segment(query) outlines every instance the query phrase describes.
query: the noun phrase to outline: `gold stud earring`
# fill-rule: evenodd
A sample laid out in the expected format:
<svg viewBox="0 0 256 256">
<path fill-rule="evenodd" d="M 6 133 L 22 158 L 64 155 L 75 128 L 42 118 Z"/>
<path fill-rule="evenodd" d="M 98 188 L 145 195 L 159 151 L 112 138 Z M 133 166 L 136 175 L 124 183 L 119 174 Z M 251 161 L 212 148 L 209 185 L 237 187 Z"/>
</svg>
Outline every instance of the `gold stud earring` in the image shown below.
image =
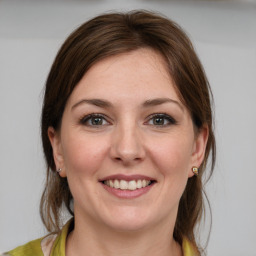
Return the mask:
<svg viewBox="0 0 256 256">
<path fill-rule="evenodd" d="M 199 169 L 198 168 L 194 166 L 193 168 L 192 166 L 192 171 L 196 177 L 197 175 L 198 177 L 198 173 Z"/>
</svg>

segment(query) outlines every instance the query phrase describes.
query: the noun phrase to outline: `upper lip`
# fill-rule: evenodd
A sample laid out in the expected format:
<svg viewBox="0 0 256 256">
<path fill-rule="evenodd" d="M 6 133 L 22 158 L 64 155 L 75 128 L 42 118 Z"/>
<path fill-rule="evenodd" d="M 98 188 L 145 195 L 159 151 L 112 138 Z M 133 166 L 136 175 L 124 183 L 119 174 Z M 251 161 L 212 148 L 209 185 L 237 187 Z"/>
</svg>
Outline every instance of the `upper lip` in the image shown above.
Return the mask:
<svg viewBox="0 0 256 256">
<path fill-rule="evenodd" d="M 124 180 L 128 181 L 135 180 L 156 180 L 153 178 L 148 176 L 136 174 L 134 175 L 114 174 L 116 175 L 113 175 L 107 176 L 99 180 L 101 182 L 107 180 Z"/>
</svg>

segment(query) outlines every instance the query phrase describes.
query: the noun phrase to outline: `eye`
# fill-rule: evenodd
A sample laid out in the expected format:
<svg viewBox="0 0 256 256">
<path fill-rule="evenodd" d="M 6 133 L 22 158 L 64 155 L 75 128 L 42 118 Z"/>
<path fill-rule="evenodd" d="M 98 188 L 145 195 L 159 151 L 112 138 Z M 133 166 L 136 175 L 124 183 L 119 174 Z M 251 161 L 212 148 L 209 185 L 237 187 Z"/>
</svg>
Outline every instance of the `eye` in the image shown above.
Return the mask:
<svg viewBox="0 0 256 256">
<path fill-rule="evenodd" d="M 147 122 L 147 124 L 155 126 L 167 126 L 172 125 L 177 123 L 175 119 L 169 115 L 165 114 L 154 114 L 150 116 Z"/>
<path fill-rule="evenodd" d="M 109 123 L 104 116 L 105 115 L 97 114 L 91 114 L 89 115 L 88 115 L 80 119 L 80 123 L 87 126 L 101 126 L 108 125 Z"/>
</svg>

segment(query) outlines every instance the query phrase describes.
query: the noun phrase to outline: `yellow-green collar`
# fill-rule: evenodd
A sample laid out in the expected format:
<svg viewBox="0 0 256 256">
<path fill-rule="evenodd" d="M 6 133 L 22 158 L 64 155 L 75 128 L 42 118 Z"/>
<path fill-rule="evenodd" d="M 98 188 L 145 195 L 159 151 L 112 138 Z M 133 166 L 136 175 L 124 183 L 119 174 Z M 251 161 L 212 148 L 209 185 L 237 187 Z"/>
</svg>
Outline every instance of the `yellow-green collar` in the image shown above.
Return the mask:
<svg viewBox="0 0 256 256">
<path fill-rule="evenodd" d="M 74 219 L 72 217 L 65 225 L 59 235 L 53 235 L 47 236 L 43 238 L 32 241 L 11 251 L 4 255 L 12 256 L 65 256 L 66 240 L 67 237 L 69 233 L 73 228 L 74 223 Z M 198 256 L 197 250 L 196 250 L 188 239 L 184 238 L 182 244 L 182 246 L 183 256 Z M 51 251 L 50 255 L 48 253 L 48 252 L 43 253 L 42 248 L 43 250 L 43 245 L 44 241 L 48 247 L 48 251 Z M 52 248 L 51 245 L 44 239 L 48 239 L 46 238 L 50 239 L 47 241 L 52 241 L 53 243 Z"/>
<path fill-rule="evenodd" d="M 199 256 L 196 249 L 194 247 L 188 239 L 184 237 L 182 243 L 182 247 L 183 255 L 186 256 Z"/>
<path fill-rule="evenodd" d="M 65 225 L 62 230 L 60 234 L 60 235 L 57 236 L 53 245 L 50 256 L 54 256 L 58 255 L 61 256 L 65 256 L 66 239 L 69 233 L 71 228 L 72 228 L 74 221 L 74 220 L 72 217 Z"/>
</svg>

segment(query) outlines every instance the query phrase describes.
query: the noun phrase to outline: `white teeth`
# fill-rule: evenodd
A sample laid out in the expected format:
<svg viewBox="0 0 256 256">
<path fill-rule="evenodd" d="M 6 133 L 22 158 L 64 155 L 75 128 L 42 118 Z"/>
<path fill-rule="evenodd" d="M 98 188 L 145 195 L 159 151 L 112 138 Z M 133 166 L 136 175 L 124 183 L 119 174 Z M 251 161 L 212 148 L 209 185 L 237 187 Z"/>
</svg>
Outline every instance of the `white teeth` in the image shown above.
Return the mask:
<svg viewBox="0 0 256 256">
<path fill-rule="evenodd" d="M 123 190 L 128 189 L 128 185 L 129 185 L 127 181 L 123 180 L 121 180 L 120 183 L 120 189 L 121 189 Z"/>
<path fill-rule="evenodd" d="M 113 188 L 114 187 L 114 183 L 111 179 L 109 182 L 109 186 Z"/>
<path fill-rule="evenodd" d="M 114 188 L 119 189 L 120 188 L 120 184 L 118 180 L 115 180 L 114 183 Z"/>
<path fill-rule="evenodd" d="M 142 188 L 142 182 L 143 181 L 139 180 L 137 182 L 137 188 Z"/>
<path fill-rule="evenodd" d="M 129 181 L 128 185 L 128 189 L 131 190 L 135 190 L 137 187 L 136 181 L 132 180 L 133 181 Z"/>
<path fill-rule="evenodd" d="M 140 180 L 136 180 L 138 181 L 133 180 L 129 181 L 123 180 L 118 180 L 114 179 L 116 180 L 108 180 L 104 181 L 104 184 L 112 188 L 124 190 L 134 190 L 146 187 L 147 186 L 150 184 L 150 180 L 144 180 L 146 179 Z"/>
</svg>

